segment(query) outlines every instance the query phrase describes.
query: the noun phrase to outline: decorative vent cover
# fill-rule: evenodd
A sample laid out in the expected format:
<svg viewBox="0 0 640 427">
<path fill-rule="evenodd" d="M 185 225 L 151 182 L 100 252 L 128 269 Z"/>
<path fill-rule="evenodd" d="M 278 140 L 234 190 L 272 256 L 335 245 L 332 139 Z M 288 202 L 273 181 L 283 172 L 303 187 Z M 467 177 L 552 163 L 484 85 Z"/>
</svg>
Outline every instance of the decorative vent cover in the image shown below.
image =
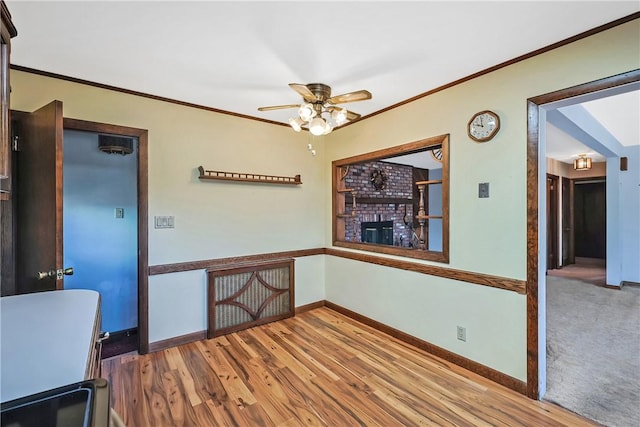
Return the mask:
<svg viewBox="0 0 640 427">
<path fill-rule="evenodd" d="M 128 137 L 115 136 L 111 135 L 107 135 L 99 134 L 98 148 L 102 151 L 111 154 L 120 154 L 125 155 L 133 153 L 133 139 Z"/>
<path fill-rule="evenodd" d="M 266 323 L 294 316 L 294 259 L 289 259 L 249 265 L 245 264 L 220 267 L 208 270 L 208 338 L 211 338 Z"/>
</svg>

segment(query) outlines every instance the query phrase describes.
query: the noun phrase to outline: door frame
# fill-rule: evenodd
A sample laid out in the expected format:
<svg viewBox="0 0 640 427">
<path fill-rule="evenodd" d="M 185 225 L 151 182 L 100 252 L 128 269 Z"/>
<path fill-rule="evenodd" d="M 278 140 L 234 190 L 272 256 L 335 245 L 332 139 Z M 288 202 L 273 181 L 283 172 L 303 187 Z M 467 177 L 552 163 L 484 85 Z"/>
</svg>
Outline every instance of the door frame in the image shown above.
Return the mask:
<svg viewBox="0 0 640 427">
<path fill-rule="evenodd" d="M 559 268 L 559 256 L 558 252 L 559 248 L 559 236 L 558 232 L 559 228 L 558 213 L 559 191 L 558 187 L 559 183 L 559 176 L 547 173 L 547 191 L 546 195 L 547 199 L 547 263 L 547 270 Z"/>
<path fill-rule="evenodd" d="M 562 177 L 562 182 L 561 186 L 562 190 L 561 200 L 562 220 L 562 229 L 561 233 L 562 237 L 562 248 L 561 261 L 562 267 L 575 263 L 574 237 L 575 238 L 573 223 L 574 225 L 573 190 L 573 180 L 567 177 Z M 567 254 L 566 259 L 564 255 L 565 250 Z"/>
<path fill-rule="evenodd" d="M 526 302 L 527 310 L 527 396 L 533 399 L 539 399 L 540 383 L 540 344 L 546 345 L 546 339 L 541 341 L 540 336 L 545 337 L 546 333 L 545 319 L 546 313 L 539 311 L 538 299 L 540 283 L 539 270 L 539 244 L 540 240 L 539 207 L 539 165 L 547 159 L 539 159 L 540 135 L 540 110 L 543 105 L 624 85 L 639 82 L 640 78 L 640 69 L 631 71 L 542 95 L 527 99 L 527 249 Z"/>
<path fill-rule="evenodd" d="M 137 229 L 138 259 L 138 337 L 139 341 L 138 350 L 141 355 L 149 352 L 148 295 L 148 130 L 130 127 L 87 121 L 69 118 L 63 118 L 63 130 L 73 130 L 97 133 L 105 133 L 138 138 L 137 175 L 138 184 L 137 207 L 138 214 Z"/>
</svg>

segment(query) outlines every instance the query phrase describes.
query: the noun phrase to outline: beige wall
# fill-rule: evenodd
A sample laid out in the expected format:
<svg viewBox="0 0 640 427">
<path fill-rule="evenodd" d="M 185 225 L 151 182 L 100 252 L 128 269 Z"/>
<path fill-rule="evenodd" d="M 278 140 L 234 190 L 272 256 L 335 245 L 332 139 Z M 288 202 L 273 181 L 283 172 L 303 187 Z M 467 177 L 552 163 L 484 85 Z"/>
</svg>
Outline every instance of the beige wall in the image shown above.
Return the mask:
<svg viewBox="0 0 640 427">
<path fill-rule="evenodd" d="M 326 169 L 333 160 L 446 133 L 450 133 L 450 268 L 526 280 L 526 196 L 527 98 L 640 68 L 640 21 L 636 20 L 605 32 L 488 74 L 339 130 L 327 143 Z M 329 300 L 522 380 L 526 380 L 526 297 L 506 291 L 389 269 L 346 260 L 327 259 L 326 295 Z M 491 109 L 501 116 L 501 130 L 491 142 L 478 144 L 469 139 L 466 133 L 466 125 L 474 112 Z M 478 199 L 477 192 L 479 182 L 490 182 L 490 199 Z M 467 343 L 462 343 L 456 339 L 456 325 L 467 327 Z M 327 177 L 327 211 L 329 210 L 330 184 Z M 324 228 L 330 233 L 328 222 Z"/>
<path fill-rule="evenodd" d="M 317 145 L 318 156 L 314 157 L 307 151 L 307 135 L 294 133 L 288 128 L 124 94 L 17 71 L 11 71 L 12 109 L 32 111 L 56 99 L 63 101 L 64 117 L 149 129 L 149 265 L 161 264 L 311 248 L 324 247 L 324 190 L 323 145 Z M 152 342 L 206 329 L 206 274 L 200 271 L 149 277 L 149 335 Z M 322 256 L 296 260 L 296 306 L 324 299 L 324 260 Z M 254 184 L 199 180 L 197 169 L 201 164 L 207 169 L 289 176 L 300 174 L 303 184 L 298 186 Z M 175 215 L 175 229 L 157 230 L 152 227 L 154 215 Z"/>
<path fill-rule="evenodd" d="M 524 280 L 526 276 L 526 98 L 639 68 L 638 20 L 589 38 L 497 71 L 347 127 L 313 142 L 319 156 L 311 157 L 306 148 L 310 136 L 293 133 L 287 128 L 203 111 L 20 72 L 12 71 L 12 108 L 29 111 L 56 99 L 64 101 L 64 116 L 149 129 L 149 261 L 151 265 L 331 245 L 331 187 L 329 169 L 332 160 L 445 133 L 451 134 L 451 268 Z M 317 256 L 296 260 L 296 305 L 326 299 L 522 380 L 526 380 L 526 297 L 511 292 L 333 257 Z M 205 329 L 205 273 L 201 271 L 150 277 L 150 338 L 151 342 Z M 303 185 L 296 188 L 199 182 L 195 169 L 202 164 L 205 168 L 284 175 L 302 174 Z M 490 143 L 476 144 L 466 137 L 465 125 L 473 113 L 490 108 L 501 116 L 502 130 Z M 153 230 L 153 215 L 176 215 L 176 230 Z M 477 183 L 490 182 L 491 198 L 477 199 Z M 467 343 L 456 341 L 456 324 L 467 327 Z"/>
</svg>

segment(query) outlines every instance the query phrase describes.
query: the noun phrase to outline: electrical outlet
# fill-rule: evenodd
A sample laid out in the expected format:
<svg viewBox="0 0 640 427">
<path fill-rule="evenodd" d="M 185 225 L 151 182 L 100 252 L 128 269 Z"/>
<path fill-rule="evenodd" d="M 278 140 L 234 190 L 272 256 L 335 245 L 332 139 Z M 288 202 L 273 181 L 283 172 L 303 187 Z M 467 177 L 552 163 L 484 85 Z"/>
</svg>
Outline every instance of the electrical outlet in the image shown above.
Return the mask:
<svg viewBox="0 0 640 427">
<path fill-rule="evenodd" d="M 457 326 L 457 339 L 462 341 L 466 342 L 466 328 L 461 326 Z"/>
<path fill-rule="evenodd" d="M 489 196 L 489 183 L 479 183 L 479 190 L 478 197 L 481 198 L 488 198 Z"/>
</svg>

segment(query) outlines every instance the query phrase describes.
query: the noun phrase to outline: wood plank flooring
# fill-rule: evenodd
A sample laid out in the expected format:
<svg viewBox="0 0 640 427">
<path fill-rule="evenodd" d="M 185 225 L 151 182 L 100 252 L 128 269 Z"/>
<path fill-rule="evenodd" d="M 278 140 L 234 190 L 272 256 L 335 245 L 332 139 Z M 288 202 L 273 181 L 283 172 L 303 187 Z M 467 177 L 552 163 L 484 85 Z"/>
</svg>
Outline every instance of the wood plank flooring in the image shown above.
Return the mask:
<svg viewBox="0 0 640 427">
<path fill-rule="evenodd" d="M 125 355 L 103 361 L 103 376 L 110 381 L 112 388 L 112 404 L 127 426 L 383 426 L 571 426 L 596 425 L 551 403 L 535 401 L 326 308 L 320 308 L 280 321 L 209 340 L 201 341 L 146 355 Z"/>
</svg>

